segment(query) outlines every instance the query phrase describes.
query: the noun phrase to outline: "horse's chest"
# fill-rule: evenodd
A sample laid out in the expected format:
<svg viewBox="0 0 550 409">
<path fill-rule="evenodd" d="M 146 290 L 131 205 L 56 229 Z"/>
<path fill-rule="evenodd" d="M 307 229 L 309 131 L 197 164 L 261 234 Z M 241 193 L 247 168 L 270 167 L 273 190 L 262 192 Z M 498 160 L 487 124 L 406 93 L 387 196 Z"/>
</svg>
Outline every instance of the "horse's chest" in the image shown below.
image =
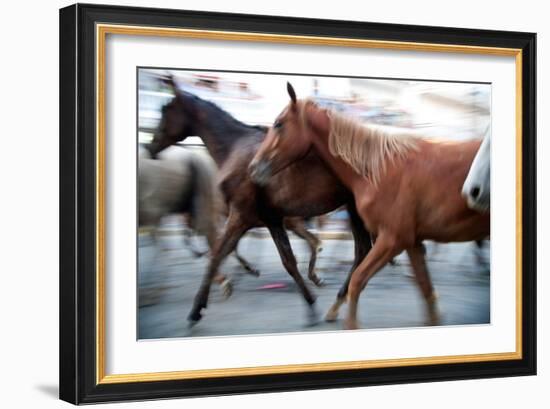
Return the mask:
<svg viewBox="0 0 550 409">
<path fill-rule="evenodd" d="M 375 235 L 381 230 L 388 230 L 396 233 L 401 229 L 405 227 L 409 229 L 414 217 L 411 213 L 411 209 L 402 206 L 403 199 L 402 195 L 389 194 L 386 190 L 381 192 L 369 186 L 355 193 L 357 209 L 367 229 Z"/>
<path fill-rule="evenodd" d="M 383 213 L 382 209 L 387 208 L 386 200 L 375 189 L 368 187 L 364 187 L 354 192 L 357 208 L 364 221 L 371 223 L 375 223 L 379 218 L 380 214 Z"/>
</svg>

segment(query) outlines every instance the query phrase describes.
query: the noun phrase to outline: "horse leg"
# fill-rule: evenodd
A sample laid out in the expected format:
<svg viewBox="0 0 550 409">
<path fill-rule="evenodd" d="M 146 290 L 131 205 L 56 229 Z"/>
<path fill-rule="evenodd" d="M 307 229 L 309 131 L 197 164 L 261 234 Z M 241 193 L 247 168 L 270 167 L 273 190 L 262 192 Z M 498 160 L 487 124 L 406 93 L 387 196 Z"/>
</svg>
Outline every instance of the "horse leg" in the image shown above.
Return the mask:
<svg viewBox="0 0 550 409">
<path fill-rule="evenodd" d="M 298 286 L 303 296 L 310 308 L 308 316 L 310 326 L 317 322 L 316 312 L 314 308 L 315 298 L 310 291 L 299 272 L 296 260 L 291 248 L 288 236 L 282 225 L 272 225 L 268 225 L 268 228 L 277 248 L 283 264 L 288 273 L 290 274 Z"/>
<path fill-rule="evenodd" d="M 374 244 L 371 250 L 358 266 L 352 274 L 348 289 L 348 301 L 349 303 L 348 314 L 344 324 L 344 329 L 358 329 L 357 316 L 357 311 L 358 299 L 361 292 L 366 286 L 368 281 L 396 255 L 401 251 L 393 240 L 385 234 L 380 234 Z"/>
<path fill-rule="evenodd" d="M 475 243 L 475 255 L 478 266 L 483 266 L 485 263 L 486 265 L 483 255 L 484 241 L 482 240 L 477 240 L 473 243 Z"/>
<path fill-rule="evenodd" d="M 190 230 L 186 230 L 183 234 L 183 242 L 185 247 L 188 248 L 195 258 L 200 258 L 207 254 L 209 252 L 207 251 L 203 251 L 196 249 L 193 243 L 192 238 L 192 234 Z"/>
<path fill-rule="evenodd" d="M 214 281 L 221 285 L 223 293 L 227 298 L 231 295 L 233 286 L 231 280 L 221 273 L 219 272 L 215 275 Z M 238 247 L 235 247 L 234 254 L 236 258 L 241 265 L 248 273 L 257 277 L 259 276 L 259 271 L 251 266 L 251 264 L 243 257 L 238 253 Z M 210 223 L 206 236 L 208 243 L 210 249 L 212 250 L 216 242 L 218 236 L 218 232 L 215 223 Z"/>
<path fill-rule="evenodd" d="M 219 285 L 225 298 L 229 298 L 232 294 L 233 288 L 233 284 L 231 280 L 226 276 L 218 270 L 216 271 L 212 281 Z M 211 252 L 216 244 L 216 241 L 218 237 L 218 232 L 214 223 L 210 223 L 206 232 L 206 238 Z"/>
<path fill-rule="evenodd" d="M 243 220 L 238 213 L 231 212 L 222 235 L 213 247 L 210 261 L 207 270 L 200 287 L 195 297 L 193 306 L 188 318 L 190 325 L 196 324 L 202 317 L 201 310 L 207 307 L 207 303 L 211 284 L 216 274 L 221 263 L 235 248 L 242 235 L 252 226 Z"/>
<path fill-rule="evenodd" d="M 181 215 L 182 223 L 184 227 L 183 232 L 183 242 L 184 246 L 190 250 L 194 257 L 198 258 L 202 257 L 208 253 L 208 251 L 203 251 L 196 249 L 192 240 L 195 232 L 191 226 L 192 224 L 191 216 L 187 213 L 182 213 Z"/>
<path fill-rule="evenodd" d="M 325 316 L 325 320 L 328 322 L 336 321 L 341 305 L 345 303 L 352 274 L 359 264 L 366 256 L 372 247 L 372 241 L 369 232 L 365 229 L 364 225 L 357 212 L 353 203 L 347 206 L 350 219 L 350 226 L 354 239 L 354 262 L 345 280 L 338 293 L 335 301 Z"/>
<path fill-rule="evenodd" d="M 161 273 L 162 269 L 157 269 L 157 262 L 161 262 L 163 258 L 159 254 L 158 241 L 156 235 L 157 227 L 155 224 L 149 232 L 149 238 L 153 253 L 150 261 L 147 266 L 139 269 L 138 285 L 139 289 L 139 306 L 142 307 L 157 304 L 161 294 L 162 285 L 159 281 L 162 275 Z"/>
<path fill-rule="evenodd" d="M 320 239 L 310 232 L 307 229 L 302 219 L 294 218 L 287 218 L 284 222 L 285 228 L 286 228 L 292 231 L 307 242 L 310 248 L 310 257 L 308 269 L 308 277 L 315 285 L 319 287 L 323 285 L 323 280 L 318 277 L 315 270 L 317 254 L 322 251 L 322 243 Z"/>
<path fill-rule="evenodd" d="M 430 325 L 439 325 L 439 315 L 437 305 L 437 296 L 432 284 L 428 269 L 427 268 L 425 260 L 425 251 L 423 245 L 420 243 L 413 247 L 414 248 L 407 249 L 407 251 L 416 280 L 425 299 L 428 311 Z"/>
<path fill-rule="evenodd" d="M 234 251 L 234 256 L 245 270 L 248 273 L 253 276 L 257 277 L 261 276 L 259 270 L 252 266 L 245 258 L 240 255 L 238 251 L 238 247 L 236 247 Z"/>
</svg>

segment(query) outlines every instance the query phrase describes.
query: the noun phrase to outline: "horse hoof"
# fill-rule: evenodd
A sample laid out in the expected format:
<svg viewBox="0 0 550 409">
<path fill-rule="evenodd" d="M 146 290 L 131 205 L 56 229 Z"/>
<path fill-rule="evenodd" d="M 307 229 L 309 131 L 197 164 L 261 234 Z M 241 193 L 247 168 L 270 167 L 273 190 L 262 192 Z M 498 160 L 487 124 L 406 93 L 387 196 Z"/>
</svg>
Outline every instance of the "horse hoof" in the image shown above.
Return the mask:
<svg viewBox="0 0 550 409">
<path fill-rule="evenodd" d="M 227 300 L 232 294 L 233 292 L 233 285 L 232 283 L 228 278 L 221 283 L 221 287 L 223 295 Z"/>
<path fill-rule="evenodd" d="M 195 324 L 192 324 L 188 323 L 188 324 L 183 330 L 183 334 L 182 332 L 181 337 L 191 337 L 193 334 L 193 328 Z"/>
<path fill-rule="evenodd" d="M 436 326 L 441 325 L 441 319 L 439 314 L 437 313 L 435 314 L 430 314 L 426 324 L 429 326 Z"/>
<path fill-rule="evenodd" d="M 350 320 L 346 319 L 344 322 L 344 329 L 347 330 L 355 330 L 359 329 L 359 327 L 356 320 Z"/>
<path fill-rule="evenodd" d="M 188 328 L 192 328 L 194 326 L 202 319 L 202 315 L 199 309 L 199 311 L 196 312 L 192 311 L 188 317 Z"/>
<path fill-rule="evenodd" d="M 309 327 L 317 325 L 319 322 L 319 315 L 317 309 L 313 306 L 311 306 L 308 311 L 307 316 L 307 324 L 305 324 Z"/>
<path fill-rule="evenodd" d="M 260 276 L 260 272 L 259 270 L 255 268 L 250 267 L 245 270 L 249 273 L 249 274 L 253 276 L 258 277 Z"/>
<path fill-rule="evenodd" d="M 313 275 L 308 277 L 310 281 L 314 283 L 316 287 L 321 287 L 325 286 L 325 280 L 315 275 Z"/>
<path fill-rule="evenodd" d="M 425 326 L 438 326 L 440 325 L 440 321 L 439 318 L 430 318 L 425 322 Z"/>
<path fill-rule="evenodd" d="M 333 322 L 337 321 L 338 315 L 338 311 L 335 311 L 331 308 L 327 313 L 325 316 L 325 321 L 328 322 Z"/>
</svg>

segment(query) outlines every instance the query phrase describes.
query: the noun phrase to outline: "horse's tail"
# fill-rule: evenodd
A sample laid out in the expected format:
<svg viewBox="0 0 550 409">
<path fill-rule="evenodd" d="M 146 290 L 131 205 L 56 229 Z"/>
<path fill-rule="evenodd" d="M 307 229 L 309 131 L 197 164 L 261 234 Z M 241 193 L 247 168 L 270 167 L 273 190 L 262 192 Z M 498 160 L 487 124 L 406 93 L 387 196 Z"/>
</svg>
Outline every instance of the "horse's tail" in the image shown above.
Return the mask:
<svg viewBox="0 0 550 409">
<path fill-rule="evenodd" d="M 219 198 L 216 182 L 216 165 L 211 159 L 200 154 L 195 154 L 190 157 L 190 167 L 192 180 L 192 184 L 194 188 L 193 196 L 191 200 L 190 212 L 194 230 L 199 234 L 207 236 L 209 239 L 216 234 L 218 218 L 220 217 Z"/>
</svg>

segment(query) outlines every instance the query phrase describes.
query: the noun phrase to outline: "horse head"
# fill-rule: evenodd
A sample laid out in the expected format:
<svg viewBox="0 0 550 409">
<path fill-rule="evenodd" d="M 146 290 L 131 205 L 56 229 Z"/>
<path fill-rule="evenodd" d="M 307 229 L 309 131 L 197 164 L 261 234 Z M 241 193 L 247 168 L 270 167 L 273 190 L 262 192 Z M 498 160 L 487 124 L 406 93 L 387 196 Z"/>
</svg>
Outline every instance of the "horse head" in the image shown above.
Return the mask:
<svg viewBox="0 0 550 409">
<path fill-rule="evenodd" d="M 287 82 L 287 91 L 290 97 L 290 102 L 277 117 L 273 124 L 269 129 L 265 138 L 249 166 L 250 175 L 255 182 L 264 186 L 270 178 L 294 162 L 305 156 L 311 150 L 313 137 L 311 125 L 312 115 L 316 115 L 310 109 L 311 102 L 306 100 L 297 100 L 296 94 L 291 84 Z"/>
<path fill-rule="evenodd" d="M 466 200 L 469 207 L 478 211 L 485 212 L 489 210 L 490 206 L 490 138 L 490 133 L 486 131 L 486 135 L 473 161 L 466 179 L 462 188 L 462 195 Z"/>
<path fill-rule="evenodd" d="M 153 137 L 152 141 L 146 146 L 152 158 L 156 158 L 157 154 L 166 148 L 181 141 L 194 134 L 194 129 L 197 113 L 190 95 L 180 90 L 173 76 L 169 75 L 161 80 L 172 90 L 174 97 L 166 104 L 161 108 L 161 118 Z"/>
</svg>

